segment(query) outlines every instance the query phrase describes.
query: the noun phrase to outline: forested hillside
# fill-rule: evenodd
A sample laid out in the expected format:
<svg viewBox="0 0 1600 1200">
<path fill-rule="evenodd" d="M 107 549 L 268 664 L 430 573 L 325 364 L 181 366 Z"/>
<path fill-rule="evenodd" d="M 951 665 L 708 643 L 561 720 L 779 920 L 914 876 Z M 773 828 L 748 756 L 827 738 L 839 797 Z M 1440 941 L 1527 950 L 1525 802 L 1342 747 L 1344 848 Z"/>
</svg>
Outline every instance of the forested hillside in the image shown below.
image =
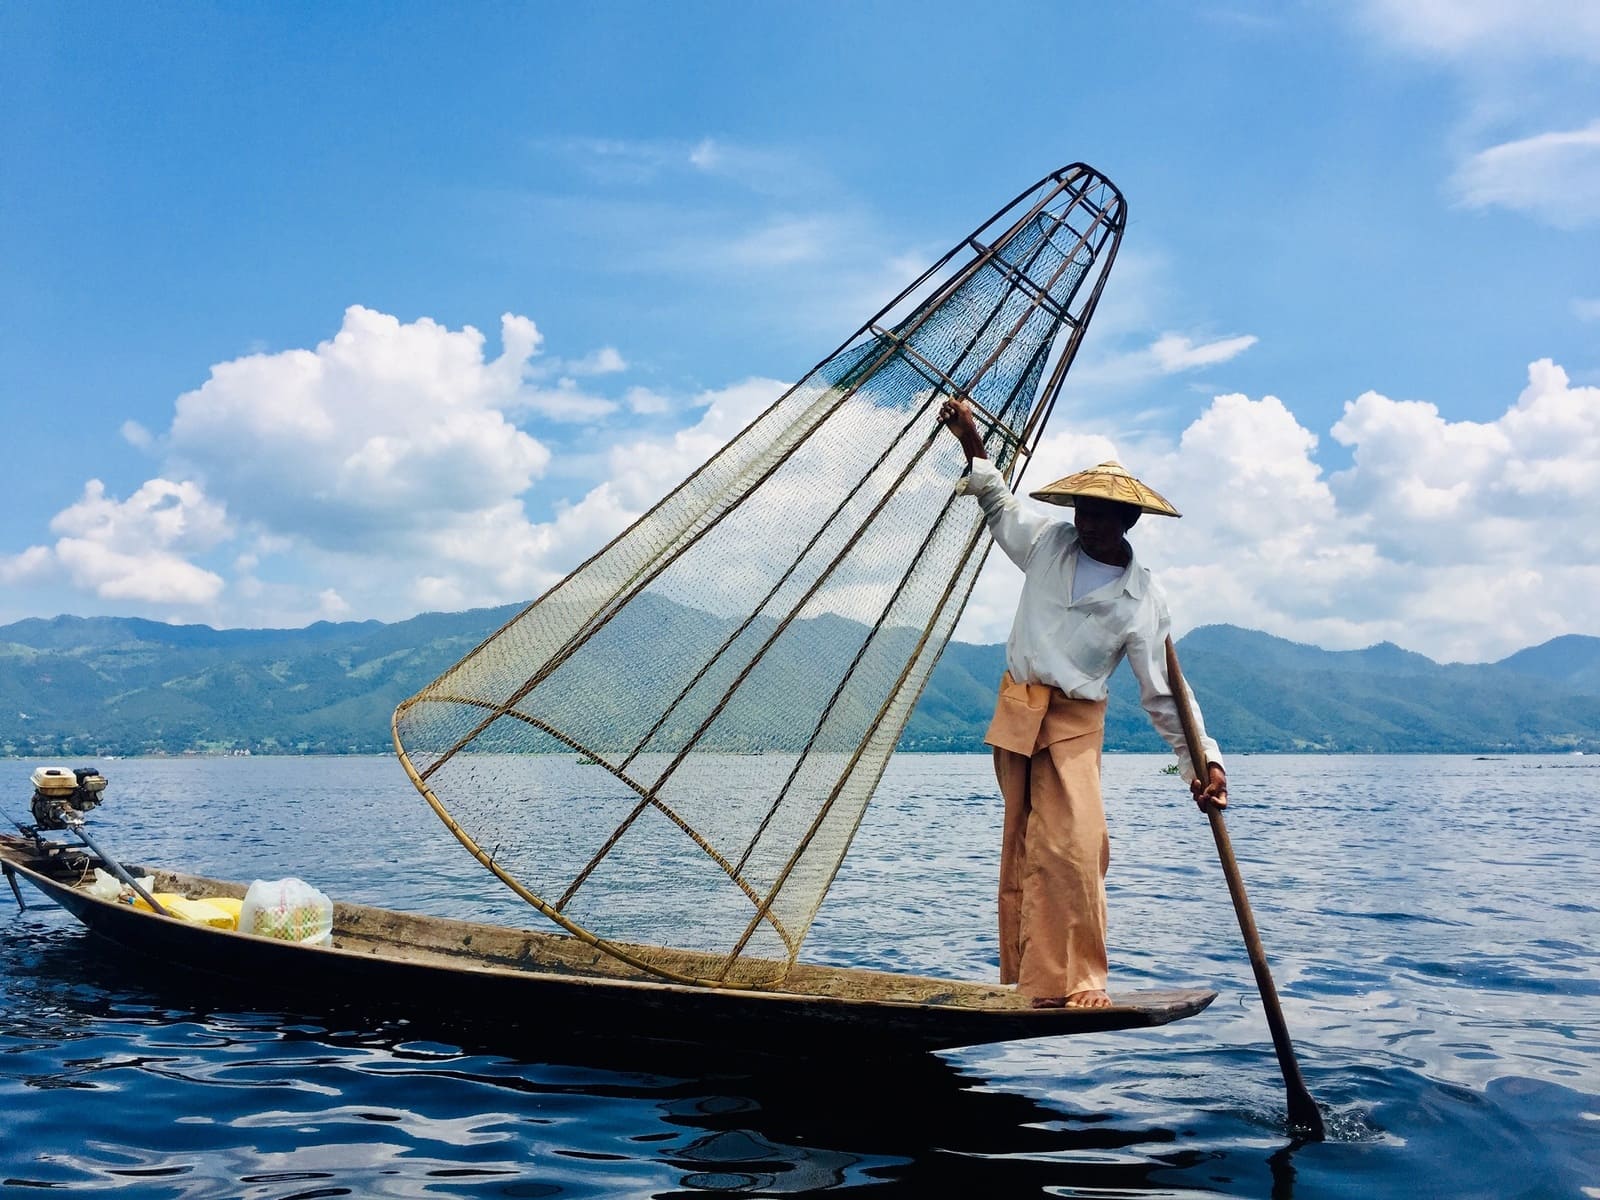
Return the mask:
<svg viewBox="0 0 1600 1200">
<path fill-rule="evenodd" d="M 511 607 L 427 615 L 400 622 L 321 623 L 297 630 L 224 630 L 115 618 L 31 619 L 0 628 L 0 752 L 25 756 L 166 753 L 370 753 L 390 749 L 389 717 L 395 705 L 438 674 L 518 611 Z M 1213 733 L 1231 751 L 1483 752 L 1600 750 L 1600 638 L 1569 636 L 1518 652 L 1496 664 L 1442 665 L 1389 644 L 1334 653 L 1228 625 L 1196 629 L 1180 642 L 1179 651 Z M 952 643 L 937 667 L 901 741 L 906 750 L 979 751 L 1004 657 L 1003 646 Z M 1112 750 L 1161 750 L 1137 702 L 1137 688 L 1125 665 L 1114 677 L 1106 744 Z M 666 639 L 677 622 L 716 620 L 705 614 L 664 604 L 658 617 Z M 819 644 L 840 634 L 833 617 L 812 622 Z"/>
</svg>

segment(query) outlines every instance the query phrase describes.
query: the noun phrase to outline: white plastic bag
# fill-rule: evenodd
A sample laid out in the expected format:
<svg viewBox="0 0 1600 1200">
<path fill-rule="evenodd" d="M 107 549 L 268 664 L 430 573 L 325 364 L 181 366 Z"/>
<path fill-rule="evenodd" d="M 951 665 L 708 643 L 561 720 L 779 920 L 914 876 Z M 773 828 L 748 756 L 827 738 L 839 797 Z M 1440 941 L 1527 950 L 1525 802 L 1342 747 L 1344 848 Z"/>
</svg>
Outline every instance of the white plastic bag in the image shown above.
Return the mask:
<svg viewBox="0 0 1600 1200">
<path fill-rule="evenodd" d="M 274 881 L 254 880 L 247 891 L 241 908 L 238 927 L 241 932 L 291 941 L 321 945 L 332 944 L 333 903 L 328 896 L 300 879 L 293 877 Z"/>
<path fill-rule="evenodd" d="M 96 869 L 91 871 L 89 880 L 82 885 L 82 890 L 96 898 L 115 902 L 119 899 L 124 886 L 117 878 L 108 871 Z"/>
</svg>

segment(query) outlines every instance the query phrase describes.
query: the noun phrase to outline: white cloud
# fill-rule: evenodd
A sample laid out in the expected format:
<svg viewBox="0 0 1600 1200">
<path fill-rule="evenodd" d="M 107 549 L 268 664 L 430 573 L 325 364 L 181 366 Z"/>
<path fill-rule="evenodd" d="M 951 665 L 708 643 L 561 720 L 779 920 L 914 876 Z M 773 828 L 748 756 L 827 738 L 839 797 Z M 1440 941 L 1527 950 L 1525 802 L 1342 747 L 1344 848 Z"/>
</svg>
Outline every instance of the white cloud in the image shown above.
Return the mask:
<svg viewBox="0 0 1600 1200">
<path fill-rule="evenodd" d="M 1350 405 L 1332 432 L 1340 441 L 1355 447 L 1355 466 L 1339 478 L 1348 486 L 1374 493 L 1419 531 L 1406 534 L 1407 544 L 1418 547 L 1429 538 L 1427 523 L 1460 512 L 1468 503 L 1479 522 L 1514 521 L 1527 527 L 1524 545 L 1506 545 L 1496 533 L 1487 534 L 1496 558 L 1511 562 L 1546 540 L 1579 557 L 1600 556 L 1600 535 L 1590 518 L 1600 505 L 1600 387 L 1573 387 L 1564 371 L 1546 358 L 1529 366 L 1527 386 L 1504 416 L 1489 424 L 1445 421 L 1431 404 L 1395 402 L 1369 392 Z M 1460 494 L 1460 502 L 1450 506 L 1427 499 L 1419 503 L 1400 486 L 1428 498 L 1447 488 Z"/>
<path fill-rule="evenodd" d="M 1502 207 L 1525 213 L 1562 228 L 1572 229 L 1600 220 L 1600 119 L 1581 129 L 1544 133 L 1490 147 L 1472 156 L 1458 170 L 1452 183 L 1462 203 L 1473 208 Z"/>
<path fill-rule="evenodd" d="M 706 136 L 693 143 L 679 139 L 553 138 L 535 140 L 534 149 L 553 155 L 598 183 L 631 187 L 646 185 L 668 186 L 686 176 L 724 180 L 751 191 L 769 194 L 801 194 L 831 184 L 826 171 L 783 147 L 762 146 Z"/>
<path fill-rule="evenodd" d="M 1600 63 L 1600 4 L 1583 0 L 1365 0 L 1349 9 L 1359 25 L 1381 45 L 1432 63 L 1454 75 L 1464 102 L 1453 143 L 1459 147 L 1486 147 L 1462 155 L 1448 183 L 1456 202 L 1472 208 L 1506 208 L 1569 230 L 1600 220 L 1600 153 L 1595 144 L 1593 64 Z M 1574 128 L 1569 122 L 1591 120 L 1588 128 Z"/>
<path fill-rule="evenodd" d="M 202 552 L 220 544 L 230 533 L 225 507 L 208 499 L 199 485 L 189 481 L 149 480 L 124 502 L 109 498 L 100 479 L 89 480 L 79 501 L 58 513 L 51 523 L 52 530 L 65 536 L 136 552 L 159 549 Z"/>
<path fill-rule="evenodd" d="M 1440 58 L 1477 57 L 1494 59 L 1545 56 L 1600 60 L 1600 8 L 1590 0 L 1520 0 L 1513 4 L 1500 0 L 1366 0 L 1364 11 L 1366 25 L 1382 39 L 1413 52 Z"/>
<path fill-rule="evenodd" d="M 1133 350 L 1092 355 L 1074 365 L 1069 386 L 1075 394 L 1092 394 L 1132 388 L 1155 379 L 1228 362 L 1254 346 L 1259 339 L 1253 335 L 1241 335 L 1205 341 L 1174 332 L 1165 332 L 1149 344 Z M 1096 329 L 1102 329 L 1097 318 Z"/>
<path fill-rule="evenodd" d="M 669 399 L 650 389 L 638 386 L 629 389 L 624 398 L 625 403 L 630 411 L 639 415 L 650 415 L 668 412 L 672 406 Z"/>
<path fill-rule="evenodd" d="M 711 138 L 705 138 L 694 146 L 689 152 L 688 159 L 691 165 L 702 170 L 710 170 L 718 164 L 719 152 L 716 144 Z"/>
<path fill-rule="evenodd" d="M 696 396 L 690 407 L 705 409 L 696 424 L 671 434 L 636 438 L 612 447 L 604 458 L 604 478 L 571 503 L 559 504 L 552 520 L 530 524 L 519 505 L 509 504 L 481 510 L 422 536 L 415 548 L 419 563 L 427 564 L 407 583 L 407 593 L 417 608 L 442 610 L 527 599 L 541 593 L 638 518 L 776 400 L 788 385 L 770 379 L 752 379 Z"/>
<path fill-rule="evenodd" d="M 55 562 L 50 547 L 35 545 L 13 555 L 0 556 L 0 582 L 9 585 L 34 582 L 46 577 L 54 570 Z"/>
<path fill-rule="evenodd" d="M 153 443 L 154 439 L 149 430 L 136 420 L 129 419 L 124 421 L 120 429 L 121 436 L 130 445 L 138 449 L 148 449 Z"/>
<path fill-rule="evenodd" d="M 586 260 L 599 268 L 670 276 L 686 310 L 714 291 L 724 321 L 770 340 L 774 329 L 782 330 L 781 341 L 814 342 L 812 335 L 831 340 L 849 334 L 864 313 L 875 311 L 948 246 L 948 229 L 930 246 L 921 234 L 909 237 L 901 226 L 886 230 L 880 214 L 858 201 L 832 177 L 826 165 L 788 147 L 753 145 L 706 137 L 697 141 L 548 139 L 535 142 L 536 150 L 560 160 L 551 182 L 537 191 L 491 201 L 505 211 L 510 240 L 560 238 L 587 247 Z"/>
<path fill-rule="evenodd" d="M 511 424 L 510 413 L 603 410 L 569 378 L 547 386 L 530 383 L 528 365 L 542 341 L 532 321 L 507 315 L 502 322 L 503 354 L 487 359 L 480 334 L 353 307 L 336 336 L 313 349 L 251 355 L 215 366 L 203 386 L 179 398 L 171 430 L 162 439 L 169 472 L 120 501 L 96 481 L 52 522 L 58 541 L 0 559 L 0 579 L 37 587 L 59 579 L 123 612 L 146 605 L 221 624 L 289 625 L 354 615 L 396 619 L 422 608 L 454 608 L 523 600 L 541 592 L 644 511 L 783 392 L 778 381 L 750 380 L 688 399 L 682 406 L 700 415 L 688 428 L 617 445 L 589 430 L 573 444 L 574 457 L 589 467 L 585 492 L 555 504 L 548 520 L 531 521 L 522 500 L 551 457 L 545 446 Z M 648 389 L 633 388 L 625 401 L 635 413 L 660 414 L 678 406 Z M 596 368 L 622 361 L 613 349 L 593 357 Z M 213 551 L 231 583 L 202 560 Z"/>
<path fill-rule="evenodd" d="M 676 401 L 636 387 L 622 401 L 633 413 L 698 412 L 687 427 L 615 441 L 604 428 L 583 430 L 542 498 L 529 494 L 550 453 L 507 416 L 583 396 L 576 385 L 535 386 L 527 369 L 541 342 L 531 320 L 505 317 L 502 354 L 486 358 L 481 334 L 352 308 L 336 337 L 316 347 L 219 363 L 204 386 L 180 398 L 171 431 L 153 441 L 168 454 L 162 473 L 121 500 L 96 480 L 51 523 L 55 541 L 0 558 L 0 580 L 18 588 L 73 587 L 111 612 L 138 608 L 221 624 L 288 625 L 323 618 L 408 616 L 413 612 L 525 600 L 544 590 L 638 517 L 772 403 L 786 385 L 759 377 Z M 1441 406 L 1369 392 L 1353 399 L 1325 436 L 1348 453 L 1349 467 L 1329 474 L 1317 461 L 1324 441 L 1275 396 L 1218 395 L 1176 440 L 1100 426 L 1084 415 L 1042 441 L 1027 474 L 1028 488 L 1114 457 L 1172 498 L 1186 518 L 1142 521 L 1134 540 L 1166 585 L 1180 629 L 1221 620 L 1334 647 L 1392 640 L 1439 658 L 1489 659 L 1562 632 L 1600 632 L 1592 597 L 1600 580 L 1600 469 L 1600 388 L 1577 386 L 1550 360 L 1531 364 L 1526 388 L 1495 421 L 1452 421 Z M 997 558 L 981 580 L 961 629 L 966 639 L 1003 639 L 1016 598 L 1014 569 Z M 1141 351 L 1144 372 L 1220 362 L 1246 348 L 1249 337 L 1206 340 L 1170 333 Z M 523 500 L 538 499 L 547 516 L 531 521 Z M 709 602 L 733 577 L 703 588 Z M 796 514 L 817 497 L 796 493 Z"/>
<path fill-rule="evenodd" d="M 572 503 L 560 503 L 550 520 L 530 523 L 520 502 L 511 498 L 417 528 L 406 557 L 378 563 L 382 575 L 409 604 L 407 611 L 453 609 L 526 600 L 540 594 L 641 515 L 778 397 L 787 385 L 771 380 L 754 379 L 696 396 L 691 407 L 705 409 L 695 425 L 672 434 L 639 438 L 612 447 L 604 457 L 605 477 Z M 372 597 L 367 591 L 357 614 L 369 616 Z"/>
<path fill-rule="evenodd" d="M 346 616 L 351 612 L 351 607 L 334 588 L 326 588 L 320 592 L 318 598 L 320 611 L 326 619 L 336 620 Z"/>
<path fill-rule="evenodd" d="M 628 364 L 619 351 L 613 346 L 605 346 L 579 359 L 563 363 L 563 369 L 574 375 L 598 375 L 616 373 L 627 369 Z"/>
<path fill-rule="evenodd" d="M 556 155 L 597 181 L 632 186 L 650 183 L 663 173 L 679 165 L 684 156 L 680 143 L 609 138 L 551 138 L 535 140 L 532 144 L 535 149 Z"/>
<path fill-rule="evenodd" d="M 1578 319 L 1586 322 L 1591 321 L 1600 321 L 1600 298 L 1575 298 L 1571 303 L 1572 312 Z"/>
<path fill-rule="evenodd" d="M 609 482 L 619 489 L 629 507 L 640 513 L 712 455 L 780 397 L 789 385 L 776 380 L 756 377 L 698 395 L 691 406 L 705 409 L 696 424 L 666 437 L 636 440 L 611 449 Z"/>
<path fill-rule="evenodd" d="M 721 447 L 781 394 L 787 385 L 770 380 L 754 379 L 700 395 L 693 406 L 705 408 L 697 424 L 673 434 L 635 439 L 613 447 L 606 457 L 606 477 L 574 502 L 559 505 L 552 520 L 531 524 L 517 502 L 487 507 L 421 534 L 414 550 L 421 569 L 408 581 L 407 593 L 416 608 L 446 610 L 527 599 L 541 593 L 629 525 Z"/>
<path fill-rule="evenodd" d="M 215 601 L 223 590 L 224 582 L 220 576 L 168 552 L 149 552 L 137 555 L 121 553 L 110 547 L 86 540 L 67 538 L 57 542 L 54 553 L 76 586 L 90 591 L 103 600 L 140 602 L 153 604 L 202 605 Z"/>
<path fill-rule="evenodd" d="M 879 214 L 861 206 L 797 155 L 704 139 L 695 144 L 625 143 L 588 144 L 586 153 L 609 165 L 629 159 L 663 178 L 686 162 L 706 179 L 690 178 L 692 202 L 669 203 L 656 187 L 582 196 L 539 194 L 521 197 L 513 219 L 519 224 L 537 222 L 541 237 L 560 225 L 574 238 L 590 238 L 596 228 L 605 230 L 605 246 L 596 246 L 596 259 L 632 273 L 644 270 L 675 276 L 674 289 L 691 298 L 714 290 L 730 321 L 767 333 L 777 327 L 797 344 L 822 345 L 849 334 L 864 314 L 877 311 L 940 254 L 963 226 L 911 243 L 902 228 L 886 232 Z M 1253 337 L 1208 340 L 1173 334 L 1159 349 L 1141 349 L 1131 368 L 1141 381 L 1230 360 L 1256 341 Z M 1085 350 L 1091 357 L 1128 296 L 1138 294 L 1128 286 L 1140 264 L 1140 252 L 1128 248 L 1119 255 L 1119 278 L 1096 316 L 1096 336 Z M 549 148 L 571 151 L 573 143 L 557 143 Z M 780 195 L 782 203 L 761 202 Z M 716 188 L 724 180 L 737 187 Z"/>
<path fill-rule="evenodd" d="M 1171 374 L 1229 361 L 1256 344 L 1258 339 L 1252 334 L 1199 343 L 1186 336 L 1173 333 L 1164 333 L 1152 344 L 1149 351 L 1162 373 Z"/>
<path fill-rule="evenodd" d="M 584 391 L 573 378 L 560 378 L 553 387 L 528 386 L 521 389 L 515 400 L 506 405 L 506 411 L 514 413 L 533 412 L 559 422 L 585 422 L 600 419 L 616 411 L 618 405 L 612 400 Z"/>
<path fill-rule="evenodd" d="M 472 513 L 521 494 L 544 469 L 550 451 L 507 419 L 505 412 L 531 408 L 557 418 L 594 411 L 592 402 L 574 390 L 532 388 L 523 376 L 542 339 L 532 321 L 508 314 L 501 319 L 503 354 L 487 361 L 483 336 L 470 326 L 455 332 L 425 318 L 406 324 L 388 315 L 353 305 L 336 336 L 313 349 L 250 356 L 214 366 L 205 385 L 180 397 L 169 437 L 171 457 L 205 479 L 208 491 L 258 527 L 315 547 L 346 549 L 382 542 L 398 546 L 456 515 Z"/>
<path fill-rule="evenodd" d="M 225 585 L 221 577 L 190 562 L 186 556 L 209 550 L 227 538 L 231 531 L 224 508 L 206 497 L 197 483 L 151 479 L 124 502 L 108 496 L 100 480 L 89 480 L 79 501 L 56 515 L 50 527 L 61 536 L 50 552 L 75 585 L 105 600 L 127 600 L 158 604 L 202 605 L 216 600 Z"/>
<path fill-rule="evenodd" d="M 760 146 L 706 137 L 691 147 L 686 156 L 687 164 L 701 174 L 730 180 L 751 191 L 770 194 L 802 194 L 831 186 L 827 172 L 815 164 L 803 161 L 799 155 L 785 148 Z"/>
<path fill-rule="evenodd" d="M 178 398 L 170 432 L 149 442 L 166 453 L 163 473 L 120 501 L 96 481 L 51 523 L 58 541 L 0 562 L 7 578 L 45 586 L 53 576 L 100 600 L 129 602 L 224 624 L 297 624 L 356 611 L 392 619 L 410 612 L 413 577 L 424 573 L 430 553 L 459 566 L 474 555 L 463 548 L 490 523 L 503 556 L 530 542 L 521 498 L 550 460 L 546 446 L 514 425 L 510 413 L 538 413 L 549 419 L 587 419 L 613 411 L 616 403 L 588 395 L 568 380 L 546 388 L 529 381 L 543 339 L 531 320 L 508 314 L 501 321 L 502 354 L 486 357 L 482 335 L 470 327 L 453 331 L 425 318 L 409 323 L 357 306 L 347 310 L 337 335 L 313 348 L 247 356 L 215 365 L 204 385 Z M 230 592 L 205 556 L 220 547 L 218 562 L 231 564 L 235 587 Z M 492 582 L 463 590 L 473 603 L 499 601 Z M 622 356 L 602 350 L 592 365 L 609 369 Z"/>
<path fill-rule="evenodd" d="M 726 239 L 718 256 L 723 269 L 742 270 L 782 267 L 817 261 L 831 256 L 839 241 L 840 227 L 834 219 L 821 215 L 776 214 L 755 227 Z"/>
<path fill-rule="evenodd" d="M 1181 521 L 1145 518 L 1132 539 L 1167 590 L 1179 630 L 1210 622 L 1242 624 L 1301 641 L 1348 649 L 1388 639 L 1441 660 L 1489 660 L 1564 632 L 1600 633 L 1600 613 L 1591 600 L 1600 581 L 1600 533 L 1592 521 L 1600 496 L 1600 388 L 1573 386 L 1561 368 L 1545 359 L 1530 365 L 1527 388 L 1492 422 L 1450 421 L 1435 405 L 1367 393 L 1348 403 L 1331 436 L 1351 451 L 1352 466 L 1330 475 L 1315 460 L 1318 439 L 1275 397 L 1218 396 L 1175 446 L 1154 441 L 1118 443 L 1085 430 L 1041 444 L 1036 483 L 1114 456 L 1167 496 L 1186 514 Z M 1003 639 L 1018 586 L 1013 567 L 997 560 L 986 571 L 960 633 L 977 641 Z"/>
</svg>

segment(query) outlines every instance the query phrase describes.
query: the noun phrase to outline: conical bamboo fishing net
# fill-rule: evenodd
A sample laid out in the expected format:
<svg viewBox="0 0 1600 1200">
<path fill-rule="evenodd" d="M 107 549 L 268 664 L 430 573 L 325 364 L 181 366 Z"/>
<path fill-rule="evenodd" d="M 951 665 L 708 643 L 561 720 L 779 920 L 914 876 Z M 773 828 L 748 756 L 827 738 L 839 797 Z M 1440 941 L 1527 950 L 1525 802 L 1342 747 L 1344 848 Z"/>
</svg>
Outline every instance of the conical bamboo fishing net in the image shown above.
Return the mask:
<svg viewBox="0 0 1600 1200">
<path fill-rule="evenodd" d="M 394 713 L 395 746 L 412 779 L 454 834 L 507 885 L 569 931 L 643 970 L 685 981 L 735 987 L 774 982 L 792 965 L 910 712 L 966 601 L 989 543 L 976 505 L 953 494 L 965 458 L 934 418 L 945 395 L 971 399 L 991 457 L 1010 476 L 1038 436 L 1100 295 L 1125 222 L 1121 194 L 1080 163 L 1052 174 L 982 225 L 636 523 Z"/>
</svg>

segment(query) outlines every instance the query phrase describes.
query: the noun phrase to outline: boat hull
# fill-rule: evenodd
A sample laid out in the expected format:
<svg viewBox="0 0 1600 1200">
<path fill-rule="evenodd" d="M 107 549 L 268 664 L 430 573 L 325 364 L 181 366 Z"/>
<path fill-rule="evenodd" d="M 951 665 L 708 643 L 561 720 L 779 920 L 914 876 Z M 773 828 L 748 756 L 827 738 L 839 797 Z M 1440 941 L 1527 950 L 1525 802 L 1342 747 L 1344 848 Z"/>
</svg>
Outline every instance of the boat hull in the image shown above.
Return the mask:
<svg viewBox="0 0 1600 1200">
<path fill-rule="evenodd" d="M 207 978 L 220 998 L 226 980 L 298 1005 L 355 1006 L 397 1016 L 432 1015 L 530 1036 L 597 1036 L 651 1039 L 786 1056 L 883 1056 L 1039 1037 L 1051 1037 L 1160 1025 L 1196 1014 L 1216 997 L 1204 990 L 1143 991 L 1114 995 L 1110 1009 L 1034 1010 L 1012 992 L 997 985 L 800 964 L 780 986 L 763 989 L 679 985 L 636 974 L 604 953 L 571 937 L 345 904 L 336 905 L 333 946 L 306 945 L 205 927 L 92 896 L 73 885 L 83 869 L 63 870 L 62 855 L 41 855 L 22 839 L 0 839 L 0 864 L 76 917 L 88 929 L 141 959 L 190 969 L 195 1003 L 208 1004 Z M 192 895 L 243 895 L 243 885 L 168 872 L 153 872 L 159 889 Z"/>
</svg>

